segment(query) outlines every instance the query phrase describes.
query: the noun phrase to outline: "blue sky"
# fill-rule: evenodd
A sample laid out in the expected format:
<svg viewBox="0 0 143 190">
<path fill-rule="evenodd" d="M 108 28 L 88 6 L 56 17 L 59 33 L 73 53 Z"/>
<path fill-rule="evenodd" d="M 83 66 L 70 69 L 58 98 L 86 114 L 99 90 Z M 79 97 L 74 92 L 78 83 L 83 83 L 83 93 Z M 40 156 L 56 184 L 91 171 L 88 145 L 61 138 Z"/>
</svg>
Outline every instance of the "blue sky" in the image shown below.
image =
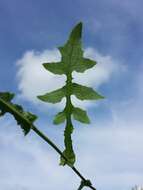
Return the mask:
<svg viewBox="0 0 143 190">
<path fill-rule="evenodd" d="M 74 74 L 76 80 L 87 85 L 95 88 L 104 95 L 106 99 L 97 103 L 80 102 L 73 98 L 74 103 L 86 108 L 91 117 L 92 122 L 90 126 L 85 126 L 75 122 L 75 130 L 73 136 L 74 142 L 74 146 L 78 156 L 77 165 L 85 175 L 90 177 L 99 190 L 107 190 L 112 188 L 128 190 L 136 184 L 143 185 L 143 172 L 142 163 L 143 155 L 141 143 L 143 143 L 142 136 L 143 130 L 142 125 L 143 99 L 142 101 L 143 61 L 143 12 L 142 14 L 143 1 L 139 0 L 126 0 L 122 2 L 118 0 L 65 0 L 59 1 L 51 0 L 30 0 L 26 1 L 22 0 L 0 0 L 0 58 L 1 62 L 0 79 L 0 91 L 11 91 L 17 94 L 15 101 L 21 104 L 26 108 L 39 115 L 39 119 L 36 124 L 53 139 L 63 147 L 63 126 L 53 126 L 52 122 L 52 118 L 56 112 L 62 109 L 64 101 L 58 105 L 44 105 L 36 99 L 36 95 L 49 91 L 58 87 L 64 83 L 64 78 L 59 76 L 55 77 L 42 68 L 42 62 L 48 61 L 59 60 L 60 56 L 56 47 L 65 43 L 69 33 L 73 26 L 81 20 L 83 23 L 83 45 L 85 52 L 85 56 L 97 60 L 98 64 L 93 71 L 89 71 L 81 75 Z M 0 138 L 1 155 L 0 162 L 0 188 L 4 190 L 28 190 L 62 189 L 75 189 L 79 181 L 68 168 L 62 168 L 58 166 L 58 159 L 56 154 L 32 133 L 25 139 L 14 121 L 11 117 L 7 116 L 0 120 L 1 129 Z M 70 179 L 71 184 L 64 184 Z M 11 172 L 15 170 L 15 175 Z"/>
</svg>

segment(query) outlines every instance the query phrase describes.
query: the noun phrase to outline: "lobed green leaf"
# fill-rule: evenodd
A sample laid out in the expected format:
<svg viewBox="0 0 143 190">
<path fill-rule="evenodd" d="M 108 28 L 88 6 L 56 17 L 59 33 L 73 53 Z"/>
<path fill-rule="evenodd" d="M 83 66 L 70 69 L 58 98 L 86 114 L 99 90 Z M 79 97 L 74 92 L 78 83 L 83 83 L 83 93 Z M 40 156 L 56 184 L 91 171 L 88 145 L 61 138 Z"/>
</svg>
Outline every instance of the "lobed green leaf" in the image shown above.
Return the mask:
<svg viewBox="0 0 143 190">
<path fill-rule="evenodd" d="M 14 98 L 14 94 L 13 93 L 5 92 L 0 92 L 0 98 L 4 100 L 9 102 Z"/>
<path fill-rule="evenodd" d="M 64 70 L 64 66 L 62 62 L 55 62 L 51 63 L 44 63 L 43 65 L 45 69 L 55 74 L 61 75 L 66 73 Z"/>
<path fill-rule="evenodd" d="M 30 129 L 30 125 L 34 124 L 33 123 L 37 118 L 37 116 L 29 112 L 25 112 L 22 107 L 22 106 L 15 104 L 14 104 L 11 102 L 14 97 L 14 94 L 7 92 L 1 92 L 0 95 L 0 116 L 2 116 L 6 114 L 7 113 L 11 113 L 14 117 L 17 122 L 21 127 L 25 135 L 27 135 L 29 133 Z"/>
<path fill-rule="evenodd" d="M 89 124 L 90 122 L 89 118 L 85 110 L 81 110 L 83 109 L 77 107 L 73 107 L 73 109 L 72 113 L 75 120 L 82 122 L 82 123 Z"/>
<path fill-rule="evenodd" d="M 82 27 L 82 23 L 79 23 L 79 24 L 75 26 L 75 27 L 71 33 L 69 38 L 67 42 L 64 46 L 58 48 L 62 56 L 62 60 L 61 60 L 65 67 L 65 70 L 68 74 L 69 72 L 71 73 L 74 69 L 74 65 L 79 64 L 82 60 L 83 55 L 83 51 L 81 45 L 81 41 Z"/>
<path fill-rule="evenodd" d="M 82 73 L 87 70 L 93 67 L 97 64 L 96 62 L 87 58 L 83 58 L 80 62 L 77 62 L 77 64 L 73 65 L 72 70 L 78 72 Z"/>
<path fill-rule="evenodd" d="M 61 101 L 65 96 L 66 92 L 65 91 L 65 87 L 63 87 L 59 89 L 45 94 L 43 95 L 37 96 L 38 98 L 39 99 L 45 102 L 53 103 L 57 103 Z"/>
<path fill-rule="evenodd" d="M 81 40 L 82 34 L 82 23 L 81 22 L 79 23 L 75 26 L 71 32 L 70 36 L 69 37 L 69 41 L 72 43 L 76 42 L 80 40 Z"/>
<path fill-rule="evenodd" d="M 102 96 L 92 89 L 92 88 L 81 85 L 74 83 L 73 83 L 72 87 L 72 91 L 73 95 L 75 95 L 78 99 L 83 100 L 94 100 L 103 99 L 104 97 Z"/>
<path fill-rule="evenodd" d="M 55 117 L 53 123 L 57 125 L 63 123 L 66 119 L 66 114 L 64 110 L 63 112 L 59 112 Z"/>
</svg>

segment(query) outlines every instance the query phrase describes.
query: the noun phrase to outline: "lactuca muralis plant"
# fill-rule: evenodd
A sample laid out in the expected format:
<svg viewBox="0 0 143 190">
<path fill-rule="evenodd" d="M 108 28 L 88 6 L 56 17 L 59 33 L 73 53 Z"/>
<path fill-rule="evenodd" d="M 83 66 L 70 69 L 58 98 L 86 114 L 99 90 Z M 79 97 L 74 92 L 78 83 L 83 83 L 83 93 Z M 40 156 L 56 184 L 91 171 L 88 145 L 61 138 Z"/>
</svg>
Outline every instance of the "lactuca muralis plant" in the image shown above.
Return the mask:
<svg viewBox="0 0 143 190">
<path fill-rule="evenodd" d="M 14 94 L 9 92 L 0 92 L 0 115 L 1 117 L 8 113 L 12 114 L 15 119 L 16 119 L 17 123 L 22 129 L 25 135 L 26 135 L 32 130 L 47 143 L 61 156 L 61 166 L 66 164 L 81 178 L 81 183 L 78 189 L 79 190 L 83 189 L 85 187 L 89 187 L 90 189 L 97 190 L 92 185 L 90 181 L 83 176 L 77 169 L 74 165 L 75 160 L 75 156 L 72 145 L 71 135 L 73 131 L 72 117 L 77 120 L 83 123 L 88 123 L 90 122 L 88 117 L 86 111 L 79 108 L 73 106 L 71 99 L 71 95 L 75 95 L 78 99 L 83 100 L 96 100 L 104 98 L 96 92 L 91 88 L 77 84 L 72 82 L 72 72 L 74 71 L 79 72 L 83 72 L 93 67 L 97 63 L 94 61 L 83 57 L 83 52 L 81 46 L 82 23 L 79 23 L 72 31 L 69 38 L 67 42 L 63 47 L 59 47 L 62 57 L 61 62 L 55 63 L 45 63 L 44 66 L 46 69 L 55 74 L 66 75 L 67 80 L 65 86 L 59 89 L 38 97 L 42 100 L 47 102 L 56 103 L 60 102 L 64 96 L 66 99 L 66 104 L 64 110 L 57 114 L 54 119 L 54 123 L 57 124 L 64 123 L 62 122 L 66 121 L 66 125 L 64 134 L 65 138 L 65 149 L 63 153 L 54 142 L 50 140 L 50 138 L 40 131 L 34 124 L 34 122 L 37 118 L 37 116 L 29 112 L 24 111 L 24 109 L 19 105 L 13 103 Z"/>
<path fill-rule="evenodd" d="M 60 124 L 66 121 L 66 124 L 64 134 L 64 139 L 65 149 L 63 153 L 68 160 L 68 161 L 62 158 L 64 157 L 61 157 L 60 162 L 61 165 L 66 165 L 64 164 L 73 165 L 75 162 L 75 154 L 73 148 L 71 135 L 73 131 L 73 129 L 72 118 L 80 122 L 87 124 L 91 123 L 90 122 L 89 118 L 85 110 L 82 109 L 78 107 L 75 107 L 72 103 L 71 96 L 74 95 L 79 99 L 82 100 L 96 100 L 104 98 L 94 90 L 92 88 L 81 85 L 73 82 L 72 72 L 75 71 L 81 73 L 85 72 L 86 70 L 90 69 L 96 65 L 96 62 L 87 58 L 84 57 L 83 54 L 81 38 L 82 36 L 82 23 L 80 23 L 75 26 L 70 35 L 68 40 L 65 44 L 65 45 L 58 48 L 61 54 L 61 61 L 59 62 L 45 63 L 43 64 L 44 68 L 53 73 L 59 75 L 65 75 L 66 77 L 66 85 L 61 88 L 51 92 L 46 93 L 46 94 L 38 96 L 39 99 L 45 102 L 53 103 L 57 103 L 61 101 L 65 96 L 66 100 L 66 104 L 64 109 L 55 116 L 54 120 L 54 124 Z"/>
</svg>

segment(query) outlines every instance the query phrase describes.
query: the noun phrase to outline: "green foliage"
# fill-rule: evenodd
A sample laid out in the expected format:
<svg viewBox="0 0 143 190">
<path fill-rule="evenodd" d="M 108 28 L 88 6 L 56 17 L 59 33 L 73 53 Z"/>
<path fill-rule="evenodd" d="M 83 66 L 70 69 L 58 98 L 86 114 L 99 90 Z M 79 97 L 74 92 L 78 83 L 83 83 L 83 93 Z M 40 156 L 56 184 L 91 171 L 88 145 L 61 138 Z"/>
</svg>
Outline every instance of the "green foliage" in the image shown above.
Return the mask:
<svg viewBox="0 0 143 190">
<path fill-rule="evenodd" d="M 92 88 L 80 85 L 72 82 L 72 72 L 74 71 L 82 73 L 96 65 L 96 62 L 87 58 L 83 58 L 83 53 L 81 40 L 82 34 L 82 23 L 80 23 L 75 26 L 70 35 L 69 38 L 65 44 L 65 45 L 58 48 L 61 54 L 61 62 L 45 63 L 43 65 L 45 69 L 55 74 L 62 75 L 62 74 L 66 75 L 67 80 L 66 81 L 66 85 L 62 88 L 56 90 L 52 92 L 49 92 L 44 95 L 42 95 L 38 96 L 39 99 L 45 102 L 56 103 L 60 102 L 64 96 L 66 99 L 66 104 L 63 112 L 58 113 L 55 117 L 54 120 L 54 124 L 60 124 L 66 121 L 66 124 L 64 134 L 65 139 L 64 140 L 65 145 L 65 149 L 63 153 L 65 157 L 66 157 L 68 161 L 65 161 L 65 159 L 61 158 L 60 164 L 63 165 L 67 164 L 71 166 L 75 163 L 75 155 L 73 149 L 71 135 L 73 131 L 72 118 L 71 118 L 72 114 L 74 119 L 86 124 L 90 123 L 90 121 L 85 110 L 80 109 L 82 108 L 77 108 L 72 105 L 71 99 L 71 95 L 75 95 L 77 99 L 84 100 L 97 100 L 105 98 L 99 94 L 94 90 Z"/>
<path fill-rule="evenodd" d="M 44 68 L 51 72 L 55 74 L 59 74 L 60 75 L 65 74 L 64 67 L 63 63 L 61 62 L 56 62 L 58 63 L 52 62 L 54 63 L 45 63 L 43 64 Z"/>
<path fill-rule="evenodd" d="M 84 86 L 74 83 L 73 82 L 72 89 L 72 94 L 74 94 L 78 99 L 83 100 L 94 100 L 103 99 L 104 97 L 100 95 L 95 91 L 91 88 Z"/>
<path fill-rule="evenodd" d="M 53 123 L 57 125 L 63 123 L 66 119 L 66 114 L 64 110 L 63 112 L 59 112 L 55 117 Z"/>
<path fill-rule="evenodd" d="M 59 74 L 59 75 L 63 74 L 68 75 L 66 74 L 71 73 L 74 71 L 83 73 L 81 72 L 83 72 L 91 68 L 96 65 L 96 62 L 87 58 L 84 58 L 83 55 L 83 51 L 81 47 L 81 41 L 82 27 L 82 23 L 79 23 L 73 30 L 71 33 L 69 38 L 67 42 L 64 46 L 58 48 L 62 56 L 61 62 L 51 63 L 45 63 L 43 64 L 44 68 L 51 72 L 55 74 Z"/>
<path fill-rule="evenodd" d="M 74 107 L 72 112 L 74 119 L 83 123 L 87 124 L 91 123 L 90 122 L 89 118 L 85 110 L 83 110 L 80 108 Z"/>
<path fill-rule="evenodd" d="M 39 99 L 45 102 L 56 103 L 57 103 L 61 101 L 64 96 L 65 98 L 65 88 L 64 87 L 57 90 L 53 91 L 49 93 L 47 93 L 44 95 L 38 96 Z"/>
<path fill-rule="evenodd" d="M 96 62 L 92 60 L 86 58 L 82 58 L 79 63 L 80 64 L 75 64 L 77 65 L 73 66 L 73 71 L 74 69 L 77 73 L 78 72 L 82 73 L 88 69 L 89 69 L 96 65 Z"/>
<path fill-rule="evenodd" d="M 24 133 L 24 135 L 27 135 L 29 133 L 30 129 L 30 124 L 34 124 L 33 123 L 37 118 L 37 116 L 29 112 L 25 112 L 22 107 L 22 106 L 15 104 L 14 104 L 11 102 L 14 97 L 14 94 L 7 92 L 0 92 L 0 116 L 4 116 L 7 112 L 8 113 L 12 114 L 17 122 L 18 125 L 20 125 Z"/>
</svg>

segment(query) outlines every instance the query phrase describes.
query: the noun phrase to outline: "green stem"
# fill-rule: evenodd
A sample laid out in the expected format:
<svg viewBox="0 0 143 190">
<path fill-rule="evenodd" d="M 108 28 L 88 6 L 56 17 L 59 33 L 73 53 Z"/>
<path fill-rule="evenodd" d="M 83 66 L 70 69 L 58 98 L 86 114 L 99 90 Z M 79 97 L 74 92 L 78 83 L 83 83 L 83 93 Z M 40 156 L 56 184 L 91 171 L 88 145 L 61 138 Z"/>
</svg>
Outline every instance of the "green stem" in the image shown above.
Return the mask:
<svg viewBox="0 0 143 190">
<path fill-rule="evenodd" d="M 73 131 L 72 118 L 71 120 L 72 110 L 71 94 L 72 84 L 72 77 L 71 73 L 67 73 L 66 90 L 66 105 L 65 109 L 66 115 L 66 125 L 64 133 L 64 139 L 65 149 L 64 153 L 66 157 L 67 157 L 70 162 L 71 163 L 70 164 L 74 164 L 75 160 L 75 155 L 73 150 L 72 141 L 71 135 Z M 64 164 L 69 164 L 68 162 Z"/>
<path fill-rule="evenodd" d="M 82 185 L 81 183 L 80 186 L 79 185 L 78 190 L 82 190 L 84 187 L 83 183 Z"/>
</svg>

